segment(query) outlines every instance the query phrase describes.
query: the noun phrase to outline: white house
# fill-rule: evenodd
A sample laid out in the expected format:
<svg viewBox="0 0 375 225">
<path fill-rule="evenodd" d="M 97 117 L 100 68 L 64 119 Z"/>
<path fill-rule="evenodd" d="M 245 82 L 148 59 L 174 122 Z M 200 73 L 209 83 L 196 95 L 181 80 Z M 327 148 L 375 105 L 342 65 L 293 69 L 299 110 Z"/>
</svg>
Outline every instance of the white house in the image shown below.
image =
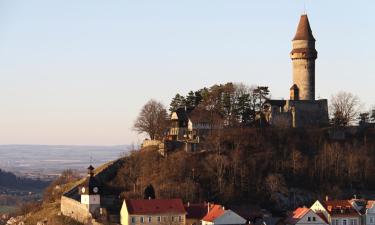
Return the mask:
<svg viewBox="0 0 375 225">
<path fill-rule="evenodd" d="M 225 209 L 223 206 L 219 205 L 210 205 L 209 207 L 209 211 L 206 215 L 202 220 L 202 225 L 242 225 L 246 224 L 246 219 L 243 218 L 231 210 Z"/>
<path fill-rule="evenodd" d="M 287 224 L 290 225 L 329 225 L 328 219 L 327 218 L 324 214 L 320 212 L 316 213 L 311 209 L 305 207 L 303 208 L 297 208 L 287 220 Z"/>
</svg>

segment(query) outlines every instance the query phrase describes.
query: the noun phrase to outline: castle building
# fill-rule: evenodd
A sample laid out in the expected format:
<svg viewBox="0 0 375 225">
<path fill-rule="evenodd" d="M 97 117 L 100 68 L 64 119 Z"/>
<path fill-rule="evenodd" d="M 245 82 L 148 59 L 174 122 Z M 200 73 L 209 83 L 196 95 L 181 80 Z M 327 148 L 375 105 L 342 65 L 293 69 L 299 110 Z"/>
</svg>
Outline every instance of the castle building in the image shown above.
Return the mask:
<svg viewBox="0 0 375 225">
<path fill-rule="evenodd" d="M 266 119 L 270 125 L 286 127 L 317 127 L 327 125 L 329 121 L 328 114 L 328 101 L 324 99 L 315 100 L 315 61 L 318 55 L 315 46 L 315 39 L 313 35 L 307 15 L 305 14 L 301 16 L 296 33 L 292 41 L 292 49 L 290 56 L 292 61 L 293 79 L 293 83 L 290 89 L 290 100 L 268 100 L 264 107 L 264 112 Z"/>
</svg>

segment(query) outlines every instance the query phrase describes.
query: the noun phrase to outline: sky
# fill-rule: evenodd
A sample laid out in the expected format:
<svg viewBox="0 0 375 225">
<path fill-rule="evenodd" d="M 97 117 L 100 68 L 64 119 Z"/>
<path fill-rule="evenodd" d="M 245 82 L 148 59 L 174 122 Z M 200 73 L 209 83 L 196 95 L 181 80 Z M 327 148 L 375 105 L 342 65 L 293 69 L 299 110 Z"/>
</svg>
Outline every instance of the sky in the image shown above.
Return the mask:
<svg viewBox="0 0 375 225">
<path fill-rule="evenodd" d="M 0 144 L 41 144 L 98 145 L 139 144 L 144 137 L 132 131 L 132 126 L 142 106 L 151 98 L 163 102 L 166 106 L 176 93 L 186 94 L 191 90 L 226 82 L 240 82 L 250 85 L 268 85 L 274 98 L 287 98 L 292 81 L 291 62 L 289 55 L 291 44 L 301 14 L 306 10 L 315 37 L 318 56 L 316 63 L 316 97 L 329 99 L 332 95 L 340 91 L 346 91 L 357 95 L 367 107 L 375 104 L 374 88 L 375 80 L 375 13 L 375 0 L 350 1 L 330 0 L 267 0 L 263 1 L 241 0 L 190 0 L 186 1 L 164 0 L 117 0 L 0 0 Z"/>
</svg>

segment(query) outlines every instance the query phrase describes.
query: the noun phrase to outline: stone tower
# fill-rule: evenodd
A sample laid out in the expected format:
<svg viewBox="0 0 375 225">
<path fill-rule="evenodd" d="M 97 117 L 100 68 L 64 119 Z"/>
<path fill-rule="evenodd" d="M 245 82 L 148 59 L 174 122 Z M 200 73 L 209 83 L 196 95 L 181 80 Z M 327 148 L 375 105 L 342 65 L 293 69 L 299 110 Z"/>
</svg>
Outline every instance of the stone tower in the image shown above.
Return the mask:
<svg viewBox="0 0 375 225">
<path fill-rule="evenodd" d="M 292 42 L 292 50 L 290 54 L 292 60 L 293 70 L 293 86 L 296 91 L 297 89 L 298 96 L 294 95 L 292 100 L 315 100 L 315 61 L 317 57 L 317 52 L 315 48 L 315 39 L 313 36 L 312 32 L 307 15 L 305 14 L 301 16 L 295 36 Z"/>
</svg>

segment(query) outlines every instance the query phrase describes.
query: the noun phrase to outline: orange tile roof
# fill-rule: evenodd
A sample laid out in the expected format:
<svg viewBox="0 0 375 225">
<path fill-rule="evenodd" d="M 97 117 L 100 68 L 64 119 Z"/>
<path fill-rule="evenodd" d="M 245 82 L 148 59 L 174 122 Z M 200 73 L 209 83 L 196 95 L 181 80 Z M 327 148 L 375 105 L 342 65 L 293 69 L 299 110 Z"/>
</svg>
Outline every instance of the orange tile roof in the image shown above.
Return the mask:
<svg viewBox="0 0 375 225">
<path fill-rule="evenodd" d="M 292 213 L 287 220 L 288 223 L 291 224 L 296 224 L 306 213 L 310 211 L 310 209 L 305 207 L 298 208 L 294 211 Z"/>
<path fill-rule="evenodd" d="M 211 207 L 210 205 L 210 210 L 202 220 L 205 221 L 212 222 L 217 218 L 221 216 L 225 213 L 225 209 L 224 211 L 223 206 L 219 205 L 212 205 Z"/>
<path fill-rule="evenodd" d="M 375 203 L 375 201 L 373 200 L 368 200 L 366 207 L 368 209 L 373 207 Z"/>
<path fill-rule="evenodd" d="M 293 212 L 293 216 L 291 217 L 298 219 L 302 218 L 310 209 L 305 207 L 301 208 L 298 208 Z"/>
</svg>

